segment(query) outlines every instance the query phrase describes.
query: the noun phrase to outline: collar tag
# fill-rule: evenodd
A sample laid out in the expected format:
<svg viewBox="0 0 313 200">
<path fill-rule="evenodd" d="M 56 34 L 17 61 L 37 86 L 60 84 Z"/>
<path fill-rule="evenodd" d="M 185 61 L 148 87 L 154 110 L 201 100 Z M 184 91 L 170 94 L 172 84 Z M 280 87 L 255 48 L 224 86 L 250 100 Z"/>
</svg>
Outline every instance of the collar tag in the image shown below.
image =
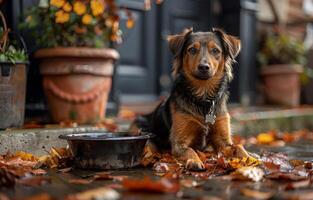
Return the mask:
<svg viewBox="0 0 313 200">
<path fill-rule="evenodd" d="M 205 116 L 205 123 L 210 123 L 212 126 L 215 122 L 216 116 L 214 113 L 215 107 L 215 103 L 216 102 L 212 101 L 212 105 L 210 109 L 209 114 L 208 112 Z"/>
<path fill-rule="evenodd" d="M 210 123 L 212 126 L 215 122 L 216 117 L 213 113 L 209 113 L 205 115 L 205 123 Z"/>
</svg>

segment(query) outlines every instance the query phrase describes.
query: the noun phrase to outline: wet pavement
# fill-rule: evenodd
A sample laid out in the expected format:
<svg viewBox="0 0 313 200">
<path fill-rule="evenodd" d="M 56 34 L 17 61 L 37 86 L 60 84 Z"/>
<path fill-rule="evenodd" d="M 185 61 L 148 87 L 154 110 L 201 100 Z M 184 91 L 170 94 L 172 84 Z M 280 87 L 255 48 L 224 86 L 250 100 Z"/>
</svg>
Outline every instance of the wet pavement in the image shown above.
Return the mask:
<svg viewBox="0 0 313 200">
<path fill-rule="evenodd" d="M 281 188 L 284 182 L 267 180 L 259 182 L 235 181 L 224 180 L 219 177 L 212 178 L 207 180 L 184 175 L 183 179 L 191 179 L 196 181 L 199 186 L 190 188 L 182 187 L 180 192 L 176 194 L 158 194 L 148 193 L 128 192 L 122 189 L 116 189 L 121 195 L 121 199 L 129 200 L 134 199 L 144 200 L 145 199 L 153 200 L 168 199 L 248 199 L 252 199 L 241 195 L 241 188 L 250 188 L 265 191 L 271 191 L 275 193 L 274 197 L 271 199 L 286 199 L 286 195 L 295 194 L 295 195 L 307 192 L 313 190 L 312 186 L 308 189 L 303 190 L 286 191 Z M 40 193 L 48 193 L 54 198 L 59 199 L 63 199 L 65 195 L 78 193 L 78 192 L 93 188 L 106 185 L 111 186 L 118 185 L 121 183 L 110 180 L 98 180 L 86 185 L 80 185 L 69 183 L 70 179 L 84 178 L 93 176 L 96 172 L 92 171 L 87 171 L 76 169 L 69 173 L 60 173 L 53 170 L 49 170 L 48 174 L 52 179 L 51 184 L 41 185 L 43 186 L 28 187 L 17 184 L 13 189 L 1 189 L 0 191 L 15 199 L 20 199 Z M 246 148 L 251 152 L 258 153 L 265 151 L 287 153 L 290 159 L 299 159 L 309 161 L 313 161 L 313 143 L 311 142 L 302 141 L 282 147 L 267 147 L 254 145 Z M 135 168 L 135 169 L 112 171 L 112 175 L 124 175 L 133 178 L 142 178 L 146 175 L 155 179 L 159 176 L 154 175 L 152 169 L 146 168 Z"/>
</svg>

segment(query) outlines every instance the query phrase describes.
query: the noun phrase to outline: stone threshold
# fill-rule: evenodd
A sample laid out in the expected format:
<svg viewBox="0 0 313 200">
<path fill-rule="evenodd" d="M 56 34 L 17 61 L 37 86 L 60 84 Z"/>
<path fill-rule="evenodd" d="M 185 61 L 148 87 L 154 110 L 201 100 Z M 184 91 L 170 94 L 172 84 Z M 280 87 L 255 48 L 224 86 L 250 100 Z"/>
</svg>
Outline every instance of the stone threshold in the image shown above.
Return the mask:
<svg viewBox="0 0 313 200">
<path fill-rule="evenodd" d="M 265 107 L 264 108 L 256 107 L 254 108 L 231 108 L 230 111 L 232 118 L 232 133 L 248 136 L 246 135 L 253 135 L 270 130 L 290 131 L 302 129 L 307 128 L 305 129 L 313 130 L 313 107 L 292 109 L 269 108 Z M 0 155 L 5 154 L 8 152 L 25 151 L 32 153 L 35 155 L 46 155 L 52 146 L 58 148 L 67 146 L 67 142 L 58 138 L 60 134 L 65 134 L 86 132 L 105 131 L 105 129 L 91 126 L 81 126 L 76 128 L 62 128 L 52 127 L 37 129 L 15 129 L 0 131 Z M 119 123 L 121 130 L 127 130 L 129 122 L 125 122 Z"/>
</svg>

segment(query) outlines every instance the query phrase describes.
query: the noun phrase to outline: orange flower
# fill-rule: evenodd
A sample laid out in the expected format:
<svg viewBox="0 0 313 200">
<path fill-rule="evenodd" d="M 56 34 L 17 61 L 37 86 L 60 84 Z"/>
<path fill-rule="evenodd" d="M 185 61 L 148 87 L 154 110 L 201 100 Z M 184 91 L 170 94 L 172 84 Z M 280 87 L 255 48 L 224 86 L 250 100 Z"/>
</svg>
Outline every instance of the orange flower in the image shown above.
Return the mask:
<svg viewBox="0 0 313 200">
<path fill-rule="evenodd" d="M 74 11 L 77 15 L 81 15 L 85 14 L 86 10 L 86 5 L 83 3 L 79 1 L 76 1 L 74 4 Z"/>
<path fill-rule="evenodd" d="M 82 23 L 88 25 L 90 24 L 92 20 L 92 16 L 88 14 L 85 14 L 82 18 Z"/>
<path fill-rule="evenodd" d="M 64 5 L 65 1 L 66 0 L 50 0 L 50 5 L 54 6 L 58 8 L 62 7 Z"/>
<path fill-rule="evenodd" d="M 97 16 L 103 13 L 105 8 L 105 5 L 103 1 L 99 0 L 91 0 L 90 4 L 92 13 L 95 16 Z"/>
<path fill-rule="evenodd" d="M 63 10 L 60 10 L 56 12 L 55 15 L 56 16 L 55 21 L 56 23 L 60 23 L 61 24 L 66 22 L 69 21 L 70 17 L 69 13 L 64 12 Z"/>
<path fill-rule="evenodd" d="M 72 11 L 72 7 L 70 3 L 68 3 L 68 2 L 64 4 L 62 8 L 63 8 L 63 10 L 67 12 L 71 12 Z"/>
</svg>

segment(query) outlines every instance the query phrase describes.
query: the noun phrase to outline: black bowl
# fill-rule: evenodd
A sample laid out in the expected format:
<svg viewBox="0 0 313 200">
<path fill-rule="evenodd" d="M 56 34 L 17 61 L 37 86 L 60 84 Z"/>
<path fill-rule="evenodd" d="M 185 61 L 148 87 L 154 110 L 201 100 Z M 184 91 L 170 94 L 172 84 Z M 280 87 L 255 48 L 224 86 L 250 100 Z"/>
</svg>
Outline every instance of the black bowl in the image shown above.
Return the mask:
<svg viewBox="0 0 313 200">
<path fill-rule="evenodd" d="M 66 139 L 74 156 L 74 163 L 76 167 L 84 169 L 95 169 L 99 170 L 116 169 L 130 168 L 139 165 L 141 160 L 144 148 L 147 141 L 152 135 L 148 133 L 141 133 L 141 135 L 136 136 L 132 136 L 128 133 L 124 132 L 115 133 L 107 132 L 94 133 L 81 133 L 61 135 L 58 137 L 61 139 Z"/>
</svg>

